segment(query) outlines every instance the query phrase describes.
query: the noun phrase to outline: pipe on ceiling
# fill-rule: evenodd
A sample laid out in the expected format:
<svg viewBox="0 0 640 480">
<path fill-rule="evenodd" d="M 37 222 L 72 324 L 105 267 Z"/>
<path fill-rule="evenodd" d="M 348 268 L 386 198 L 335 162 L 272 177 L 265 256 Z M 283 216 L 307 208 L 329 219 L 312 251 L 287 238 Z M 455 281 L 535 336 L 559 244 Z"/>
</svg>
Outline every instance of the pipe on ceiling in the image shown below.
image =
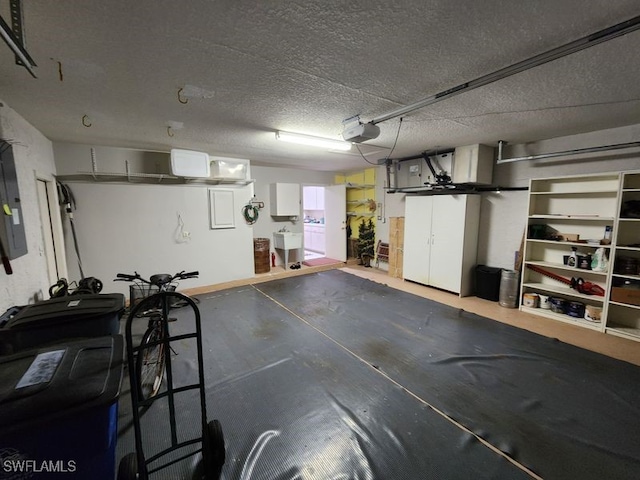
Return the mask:
<svg viewBox="0 0 640 480">
<path fill-rule="evenodd" d="M 571 155 L 583 154 L 607 151 L 626 149 L 640 147 L 640 142 L 630 142 L 626 143 L 584 148 L 557 152 L 539 154 L 527 156 L 509 158 L 505 159 L 502 158 L 502 147 L 505 143 L 504 141 L 500 141 L 498 145 L 498 156 L 496 164 L 501 164 L 542 159 Z"/>
<path fill-rule="evenodd" d="M 522 72 L 543 64 L 624 35 L 640 28 L 640 15 L 566 44 L 509 66 L 446 90 L 407 106 L 399 108 L 388 113 L 373 118 L 369 123 L 376 124 L 404 115 L 413 111 L 449 98 Z"/>
</svg>

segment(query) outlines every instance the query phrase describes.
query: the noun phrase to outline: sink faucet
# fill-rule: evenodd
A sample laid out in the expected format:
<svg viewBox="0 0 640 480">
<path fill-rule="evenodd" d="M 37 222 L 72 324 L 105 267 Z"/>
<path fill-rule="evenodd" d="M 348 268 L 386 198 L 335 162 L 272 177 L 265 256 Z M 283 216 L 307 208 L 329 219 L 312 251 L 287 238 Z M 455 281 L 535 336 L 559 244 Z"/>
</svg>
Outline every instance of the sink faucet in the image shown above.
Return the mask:
<svg viewBox="0 0 640 480">
<path fill-rule="evenodd" d="M 287 228 L 286 225 L 282 227 L 279 231 L 280 232 L 287 232 Z"/>
</svg>

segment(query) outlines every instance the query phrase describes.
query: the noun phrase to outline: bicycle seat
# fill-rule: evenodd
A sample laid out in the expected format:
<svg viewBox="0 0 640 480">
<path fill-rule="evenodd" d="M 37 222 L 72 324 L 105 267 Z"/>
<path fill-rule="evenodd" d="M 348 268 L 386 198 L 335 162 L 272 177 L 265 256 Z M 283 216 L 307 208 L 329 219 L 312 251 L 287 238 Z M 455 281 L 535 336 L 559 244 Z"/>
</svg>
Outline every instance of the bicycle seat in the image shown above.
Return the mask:
<svg viewBox="0 0 640 480">
<path fill-rule="evenodd" d="M 154 285 L 161 286 L 166 284 L 170 282 L 172 278 L 173 277 L 169 274 L 155 274 L 150 277 L 150 283 Z"/>
</svg>

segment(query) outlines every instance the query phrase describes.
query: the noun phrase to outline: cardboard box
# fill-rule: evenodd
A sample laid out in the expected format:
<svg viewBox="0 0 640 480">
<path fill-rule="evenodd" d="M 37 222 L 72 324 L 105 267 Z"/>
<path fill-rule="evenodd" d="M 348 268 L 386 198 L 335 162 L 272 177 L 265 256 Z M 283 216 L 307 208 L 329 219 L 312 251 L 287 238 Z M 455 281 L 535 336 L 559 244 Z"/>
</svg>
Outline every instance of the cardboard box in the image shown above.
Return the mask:
<svg viewBox="0 0 640 480">
<path fill-rule="evenodd" d="M 640 289 L 627 288 L 619 287 L 612 287 L 611 294 L 611 300 L 616 302 L 623 303 L 640 306 Z"/>
<path fill-rule="evenodd" d="M 560 235 L 564 241 L 573 242 L 578 242 L 580 238 L 579 234 L 567 233 L 560 233 Z"/>
</svg>

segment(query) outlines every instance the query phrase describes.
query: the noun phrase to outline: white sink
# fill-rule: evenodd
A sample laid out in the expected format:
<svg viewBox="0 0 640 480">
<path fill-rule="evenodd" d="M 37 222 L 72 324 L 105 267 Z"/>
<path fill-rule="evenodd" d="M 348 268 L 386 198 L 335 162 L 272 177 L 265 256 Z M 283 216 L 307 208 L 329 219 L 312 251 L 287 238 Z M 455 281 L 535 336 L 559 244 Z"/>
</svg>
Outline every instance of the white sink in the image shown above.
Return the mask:
<svg viewBox="0 0 640 480">
<path fill-rule="evenodd" d="M 302 248 L 303 234 L 294 232 L 274 232 L 274 247 L 280 249 L 287 250 L 294 249 L 298 249 Z"/>
</svg>

